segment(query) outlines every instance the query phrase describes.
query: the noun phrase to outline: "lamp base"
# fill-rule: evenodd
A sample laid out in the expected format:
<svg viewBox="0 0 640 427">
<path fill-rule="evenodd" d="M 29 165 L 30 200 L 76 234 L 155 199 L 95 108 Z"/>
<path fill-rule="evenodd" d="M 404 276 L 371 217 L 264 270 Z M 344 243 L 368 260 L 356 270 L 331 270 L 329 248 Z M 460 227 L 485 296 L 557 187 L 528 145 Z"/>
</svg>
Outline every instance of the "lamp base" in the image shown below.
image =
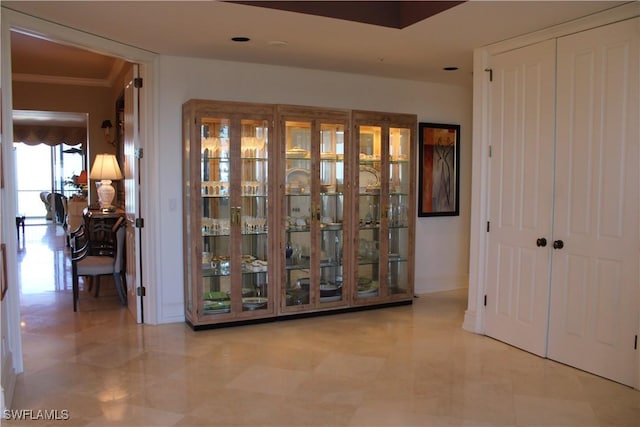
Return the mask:
<svg viewBox="0 0 640 427">
<path fill-rule="evenodd" d="M 97 188 L 97 192 L 101 209 L 110 209 L 112 206 L 112 202 L 115 196 L 115 190 L 111 184 L 113 182 L 110 180 L 101 180 Z"/>
</svg>

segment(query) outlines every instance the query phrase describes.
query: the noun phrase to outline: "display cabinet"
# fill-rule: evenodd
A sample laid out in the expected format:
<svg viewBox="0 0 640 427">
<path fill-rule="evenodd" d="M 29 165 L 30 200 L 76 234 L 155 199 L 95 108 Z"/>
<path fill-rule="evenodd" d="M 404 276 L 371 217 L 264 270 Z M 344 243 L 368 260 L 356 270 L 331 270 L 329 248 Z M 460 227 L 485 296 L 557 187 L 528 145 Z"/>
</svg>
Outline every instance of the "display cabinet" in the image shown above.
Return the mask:
<svg viewBox="0 0 640 427">
<path fill-rule="evenodd" d="M 351 273 L 357 287 L 353 295 L 353 304 L 358 305 L 410 299 L 413 295 L 414 267 L 415 178 L 416 174 L 414 149 L 415 145 L 416 116 L 362 111 L 354 111 L 352 117 L 354 129 L 354 145 L 357 155 L 353 161 L 357 164 L 356 187 L 354 191 L 357 200 L 351 212 L 357 233 L 357 244 L 353 254 L 356 266 Z"/>
<path fill-rule="evenodd" d="M 273 150 L 271 131 L 275 110 L 269 105 L 193 100 L 183 105 L 184 147 L 183 169 L 185 186 L 184 198 L 185 304 L 187 321 L 195 327 L 200 325 L 243 320 L 273 316 L 275 309 L 275 284 L 269 279 L 277 258 L 271 258 L 274 242 L 267 230 L 273 227 L 273 210 L 267 201 L 273 192 L 269 178 L 271 172 L 270 154 Z"/>
<path fill-rule="evenodd" d="M 191 100 L 183 105 L 184 249 L 185 310 L 187 322 L 196 329 L 231 323 L 261 321 L 273 318 L 412 302 L 413 295 L 415 190 L 415 148 L 416 116 L 298 106 Z"/>
<path fill-rule="evenodd" d="M 290 313 L 339 307 L 348 304 L 348 293 L 343 280 L 348 264 L 343 254 L 349 227 L 344 215 L 348 200 L 350 186 L 346 185 L 345 155 L 346 143 L 349 139 L 349 111 L 290 106 L 278 106 L 279 133 L 281 142 L 280 155 L 284 160 L 280 169 L 285 184 L 282 211 L 282 236 L 284 258 L 281 269 L 284 273 L 281 294 L 281 313 Z"/>
</svg>

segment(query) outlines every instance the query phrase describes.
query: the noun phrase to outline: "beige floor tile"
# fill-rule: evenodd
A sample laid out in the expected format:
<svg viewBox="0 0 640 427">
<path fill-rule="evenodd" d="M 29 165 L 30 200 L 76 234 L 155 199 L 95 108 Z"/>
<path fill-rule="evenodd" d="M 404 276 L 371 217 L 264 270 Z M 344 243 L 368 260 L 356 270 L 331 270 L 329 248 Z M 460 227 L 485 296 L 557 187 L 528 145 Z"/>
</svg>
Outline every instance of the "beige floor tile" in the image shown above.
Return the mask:
<svg viewBox="0 0 640 427">
<path fill-rule="evenodd" d="M 362 380 L 374 380 L 384 366 L 385 360 L 379 357 L 372 357 L 341 353 L 330 353 L 318 366 L 315 371 L 318 374 L 329 374 L 337 376 L 343 376 L 347 378 L 352 378 Z"/>
<path fill-rule="evenodd" d="M 183 418 L 183 415 L 148 407 L 144 407 L 123 403 L 109 403 L 102 406 L 102 413 L 100 418 L 96 418 L 86 425 L 90 427 L 117 425 L 118 426 L 162 426 L 171 425 L 176 423 Z"/>
<path fill-rule="evenodd" d="M 370 382 L 361 379 L 330 374 L 318 374 L 316 373 L 307 377 L 298 387 L 295 391 L 296 398 L 305 401 L 311 401 L 324 404 L 335 405 L 357 406 L 365 400 L 365 395 L 370 388 Z"/>
<path fill-rule="evenodd" d="M 270 366 L 258 366 L 254 365 L 249 367 L 225 386 L 228 388 L 284 396 L 291 396 L 300 384 L 307 378 L 309 374 L 304 372 L 287 369 L 268 367 Z"/>
<path fill-rule="evenodd" d="M 600 424 L 592 408 L 587 402 L 566 400 L 531 396 L 525 396 L 517 395 L 513 397 L 518 425 L 555 426 L 598 426 Z"/>
<path fill-rule="evenodd" d="M 275 418 L 279 418 L 281 411 L 296 400 L 292 398 L 273 394 L 227 388 L 224 392 L 209 394 L 207 400 L 187 414 L 192 418 L 210 420 L 210 426 L 247 426 L 268 425 Z"/>
<path fill-rule="evenodd" d="M 63 273 L 39 274 L 29 278 L 40 282 L 23 284 L 22 305 L 25 372 L 18 376 L 13 404 L 13 409 L 69 409 L 71 420 L 62 422 L 3 420 L 2 426 L 241 426 L 527 426 L 599 426 L 640 427 L 640 392 L 461 329 L 466 303 L 465 290 L 419 296 L 411 306 L 194 332 L 183 323 L 164 325 L 135 325 L 126 309 L 120 306 L 107 281 L 99 298 L 83 290 L 79 313 L 72 312 L 68 263 Z M 27 227 L 27 251 L 21 254 L 21 269 L 43 268 L 31 249 L 48 241 L 33 228 Z M 61 260 L 66 259 L 61 235 L 53 233 L 48 244 Z M 24 291 L 31 284 L 35 290 Z"/>
</svg>

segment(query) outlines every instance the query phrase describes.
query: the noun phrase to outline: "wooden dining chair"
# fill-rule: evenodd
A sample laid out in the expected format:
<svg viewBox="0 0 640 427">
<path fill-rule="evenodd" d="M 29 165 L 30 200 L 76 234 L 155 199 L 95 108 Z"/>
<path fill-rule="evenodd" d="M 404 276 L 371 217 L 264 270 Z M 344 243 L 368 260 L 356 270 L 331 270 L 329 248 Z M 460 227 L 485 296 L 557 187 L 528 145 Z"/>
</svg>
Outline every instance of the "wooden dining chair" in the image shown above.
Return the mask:
<svg viewBox="0 0 640 427">
<path fill-rule="evenodd" d="M 89 281 L 89 291 L 94 279 L 96 284 L 95 296 L 99 296 L 100 277 L 110 275 L 114 277 L 115 285 L 121 304 L 126 306 L 126 293 L 124 279 L 124 246 L 126 221 L 123 216 L 112 226 L 111 231 L 115 244 L 114 251 L 93 255 L 91 245 L 90 234 L 85 226 L 79 228 L 73 235 L 73 239 L 71 259 L 72 265 L 73 309 L 77 311 L 79 295 L 79 276 L 87 277 Z"/>
</svg>

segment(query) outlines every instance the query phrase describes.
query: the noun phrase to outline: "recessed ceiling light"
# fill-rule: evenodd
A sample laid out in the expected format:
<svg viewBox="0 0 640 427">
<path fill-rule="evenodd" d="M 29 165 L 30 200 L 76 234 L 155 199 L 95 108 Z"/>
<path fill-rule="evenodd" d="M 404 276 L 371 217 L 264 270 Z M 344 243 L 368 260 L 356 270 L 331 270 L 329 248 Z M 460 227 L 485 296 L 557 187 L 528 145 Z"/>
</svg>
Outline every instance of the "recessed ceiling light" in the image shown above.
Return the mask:
<svg viewBox="0 0 640 427">
<path fill-rule="evenodd" d="M 455 71 L 459 69 L 458 67 L 454 66 L 446 66 L 448 67 L 444 67 L 443 70 L 448 71 Z"/>
<path fill-rule="evenodd" d="M 235 36 L 237 37 L 232 37 L 231 40 L 235 42 L 246 42 L 250 41 L 250 39 L 249 37 L 241 36 Z"/>
</svg>

